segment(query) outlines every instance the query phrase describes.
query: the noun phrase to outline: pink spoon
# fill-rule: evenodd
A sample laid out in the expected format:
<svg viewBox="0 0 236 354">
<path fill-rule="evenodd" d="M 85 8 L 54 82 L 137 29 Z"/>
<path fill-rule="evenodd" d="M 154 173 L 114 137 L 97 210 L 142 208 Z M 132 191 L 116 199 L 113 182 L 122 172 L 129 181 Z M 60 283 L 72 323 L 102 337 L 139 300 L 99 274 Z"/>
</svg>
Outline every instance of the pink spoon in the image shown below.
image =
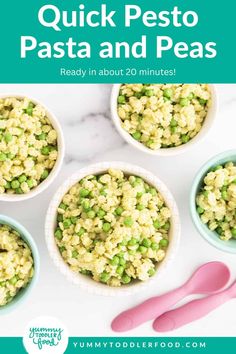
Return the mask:
<svg viewBox="0 0 236 354">
<path fill-rule="evenodd" d="M 207 314 L 223 304 L 232 298 L 236 297 L 236 280 L 230 287 L 216 294 L 200 299 L 194 300 L 188 303 L 183 306 L 165 313 L 154 321 L 153 326 L 154 329 L 159 332 L 164 332 L 173 330 L 207 315 Z"/>
<path fill-rule="evenodd" d="M 112 329 L 117 332 L 121 332 L 130 330 L 140 325 L 145 322 L 160 316 L 179 301 L 188 295 L 193 294 L 208 294 L 222 289 L 228 282 L 230 275 L 229 269 L 224 263 L 218 262 L 210 262 L 203 265 L 197 269 L 189 280 L 181 287 L 163 295 L 150 298 L 139 305 L 123 312 L 114 319 L 111 325 Z"/>
</svg>

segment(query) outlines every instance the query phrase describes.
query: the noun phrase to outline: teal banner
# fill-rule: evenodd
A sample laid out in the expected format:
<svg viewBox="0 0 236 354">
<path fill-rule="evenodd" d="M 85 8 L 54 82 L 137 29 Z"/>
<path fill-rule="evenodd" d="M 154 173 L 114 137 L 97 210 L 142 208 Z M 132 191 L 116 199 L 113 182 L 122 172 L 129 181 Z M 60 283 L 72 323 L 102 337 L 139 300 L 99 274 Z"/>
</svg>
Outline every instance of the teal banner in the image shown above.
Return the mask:
<svg viewBox="0 0 236 354">
<path fill-rule="evenodd" d="M 235 28 L 236 0 L 219 1 L 211 0 L 121 0 L 117 1 L 113 0 L 66 0 L 12 0 L 1 2 L 0 19 L 1 42 L 0 53 L 1 57 L 0 76 L 0 83 L 105 83 L 128 82 L 181 82 L 236 83 L 235 61 L 236 57 Z"/>
<path fill-rule="evenodd" d="M 236 345 L 236 338 L 227 338 L 223 337 L 219 338 L 207 337 L 209 338 L 187 337 L 180 338 L 176 337 L 165 338 L 155 337 L 142 337 L 138 338 L 126 337 L 117 338 L 113 337 L 70 337 L 68 346 L 65 354 L 74 354 L 78 353 L 89 354 L 93 354 L 97 353 L 102 354 L 118 354 L 122 353 L 129 354 L 135 353 L 136 354 L 157 353 L 170 354 L 168 353 L 195 354 L 220 354 L 224 353 L 231 354 L 235 353 Z M 9 337 L 1 338 L 0 336 L 0 354 L 11 354 L 15 353 L 20 354 L 26 354 L 21 337 Z M 42 353 L 50 354 L 50 348 L 49 346 L 45 352 L 45 348 L 42 349 Z"/>
</svg>

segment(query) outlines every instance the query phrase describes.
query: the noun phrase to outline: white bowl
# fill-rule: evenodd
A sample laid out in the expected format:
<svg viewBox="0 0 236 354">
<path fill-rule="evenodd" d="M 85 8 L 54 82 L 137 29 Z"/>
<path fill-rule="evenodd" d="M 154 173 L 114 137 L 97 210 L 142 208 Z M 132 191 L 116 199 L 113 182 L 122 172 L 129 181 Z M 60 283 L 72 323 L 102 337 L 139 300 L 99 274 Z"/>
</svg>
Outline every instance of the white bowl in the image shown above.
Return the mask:
<svg viewBox="0 0 236 354">
<path fill-rule="evenodd" d="M 58 121 L 54 115 L 44 104 L 37 100 L 26 95 L 12 94 L 3 94 L 5 95 L 0 95 L 0 99 L 5 98 L 12 97 L 22 99 L 26 97 L 35 104 L 41 105 L 46 111 L 47 116 L 49 119 L 54 129 L 56 130 L 57 134 L 58 152 L 58 156 L 55 164 L 48 177 L 36 187 L 29 192 L 24 194 L 9 194 L 5 193 L 0 195 L 0 201 L 12 202 L 21 201 L 32 198 L 39 194 L 47 188 L 50 187 L 49 186 L 57 176 L 62 165 L 63 160 L 65 151 L 63 133 L 60 125 Z"/>
<path fill-rule="evenodd" d="M 129 295 L 139 291 L 148 286 L 152 283 L 156 283 L 156 287 L 160 284 L 159 279 L 167 269 L 171 261 L 174 257 L 178 248 L 180 233 L 180 224 L 179 215 L 176 203 L 172 195 L 163 182 L 151 173 L 137 166 L 122 162 L 104 162 L 88 166 L 80 170 L 67 179 L 55 194 L 49 206 L 46 217 L 45 229 L 46 235 L 46 241 L 49 252 L 55 264 L 66 277 L 72 282 L 79 285 L 84 289 L 95 294 L 112 296 L 121 295 Z M 165 201 L 166 205 L 170 208 L 172 216 L 171 217 L 170 240 L 166 256 L 163 261 L 159 264 L 158 269 L 154 276 L 145 282 L 138 282 L 128 285 L 123 285 L 120 287 L 110 287 L 104 284 L 96 282 L 87 276 L 73 272 L 63 259 L 61 256 L 55 241 L 54 233 L 56 226 L 57 209 L 63 197 L 73 185 L 86 176 L 92 174 L 98 175 L 105 172 L 110 168 L 121 169 L 124 173 L 139 176 L 141 177 L 161 193 Z"/>
<path fill-rule="evenodd" d="M 169 148 L 161 148 L 157 150 L 153 150 L 147 147 L 143 144 L 136 140 L 126 131 L 122 128 L 121 123 L 120 117 L 118 116 L 117 109 L 117 99 L 119 95 L 119 92 L 121 84 L 115 84 L 112 89 L 111 96 L 110 104 L 111 112 L 111 116 L 116 127 L 121 136 L 126 140 L 129 144 L 143 152 L 153 155 L 160 156 L 173 156 L 184 152 L 190 148 L 197 144 L 206 136 L 213 124 L 216 117 L 217 112 L 218 108 L 218 104 L 216 90 L 215 86 L 209 83 L 209 87 L 211 91 L 211 95 L 212 103 L 209 109 L 203 125 L 199 133 L 187 143 L 181 145 L 177 147 Z"/>
</svg>

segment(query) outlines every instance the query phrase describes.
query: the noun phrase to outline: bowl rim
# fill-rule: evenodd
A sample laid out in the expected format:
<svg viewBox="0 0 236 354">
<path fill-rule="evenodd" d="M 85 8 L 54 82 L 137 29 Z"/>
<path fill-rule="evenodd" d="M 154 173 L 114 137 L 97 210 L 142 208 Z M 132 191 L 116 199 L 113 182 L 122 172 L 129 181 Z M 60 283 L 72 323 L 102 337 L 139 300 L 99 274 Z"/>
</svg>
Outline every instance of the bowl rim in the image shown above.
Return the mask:
<svg viewBox="0 0 236 354">
<path fill-rule="evenodd" d="M 156 280 L 160 278 L 170 265 L 178 250 L 180 235 L 180 220 L 177 205 L 174 198 L 169 190 L 166 186 L 160 179 L 150 172 L 138 166 L 119 161 L 106 162 L 96 163 L 80 169 L 69 177 L 64 182 L 59 188 L 51 200 L 46 216 L 45 223 L 45 234 L 47 247 L 50 255 L 54 263 L 70 282 L 78 285 L 83 289 L 93 294 L 106 296 L 129 295 L 136 293 L 145 288 Z M 172 240 L 168 248 L 168 253 L 164 259 L 159 265 L 159 269 L 154 276 L 145 282 L 138 282 L 132 285 L 124 285 L 118 288 L 110 287 L 104 284 L 95 281 L 83 275 L 74 273 L 62 258 L 55 242 L 54 232 L 57 207 L 65 193 L 76 183 L 84 177 L 91 174 L 98 174 L 106 171 L 110 168 L 120 169 L 127 174 L 134 174 L 139 176 L 158 189 L 163 196 L 164 200 L 171 210 L 172 214 L 171 233 Z"/>
<path fill-rule="evenodd" d="M 16 220 L 6 215 L 0 214 L 0 224 L 7 225 L 18 231 L 23 240 L 27 243 L 32 253 L 33 258 L 34 262 L 34 274 L 31 280 L 24 289 L 20 290 L 12 300 L 11 302 L 3 306 L 2 309 L 0 306 L 0 316 L 7 314 L 12 311 L 23 303 L 27 298 L 35 286 L 37 282 L 39 277 L 40 267 L 40 258 L 38 249 L 36 244 L 32 236 L 26 228 L 20 223 Z"/>
<path fill-rule="evenodd" d="M 58 120 L 52 111 L 43 103 L 39 100 L 33 97 L 27 95 L 21 94 L 16 94 L 10 93 L 12 94 L 0 94 L 0 99 L 5 98 L 17 98 L 22 99 L 27 98 L 34 103 L 42 106 L 45 110 L 49 119 L 57 133 L 58 150 L 58 154 L 56 162 L 53 168 L 46 179 L 33 189 L 29 192 L 24 194 L 8 194 L 6 193 L 0 194 L 0 201 L 9 202 L 16 202 L 20 201 L 27 200 L 34 197 L 42 192 L 48 188 L 57 176 L 61 168 L 64 159 L 65 151 L 65 143 L 62 129 L 60 124 Z"/>
<path fill-rule="evenodd" d="M 124 139 L 127 143 L 142 152 L 147 153 L 153 156 L 175 156 L 179 154 L 183 153 L 190 148 L 196 145 L 196 144 L 204 139 L 210 130 L 217 116 L 218 110 L 218 98 L 217 89 L 215 84 L 207 84 L 211 91 L 212 104 L 208 111 L 203 125 L 201 129 L 195 137 L 191 139 L 188 143 L 172 148 L 162 148 L 157 150 L 153 150 L 148 148 L 141 143 L 132 138 L 129 133 L 124 130 L 121 126 L 119 117 L 117 113 L 117 100 L 119 89 L 122 84 L 114 84 L 112 88 L 110 99 L 110 105 L 111 117 L 114 124 L 119 133 Z"/>
<path fill-rule="evenodd" d="M 217 236 L 217 242 L 212 236 L 216 234 L 215 232 L 210 230 L 205 224 L 203 224 L 197 213 L 195 199 L 196 201 L 196 195 L 200 184 L 202 180 L 210 168 L 218 164 L 222 160 L 226 159 L 231 155 L 236 155 L 236 149 L 234 149 L 225 151 L 213 156 L 205 162 L 202 166 L 197 172 L 195 176 L 192 184 L 190 193 L 189 198 L 189 203 L 191 218 L 194 225 L 197 230 L 204 239 L 210 244 L 216 248 L 227 253 L 236 254 L 236 246 L 234 250 L 234 248 L 230 246 L 229 241 L 225 241 L 221 240 Z M 229 162 L 231 159 L 229 157 Z"/>
</svg>

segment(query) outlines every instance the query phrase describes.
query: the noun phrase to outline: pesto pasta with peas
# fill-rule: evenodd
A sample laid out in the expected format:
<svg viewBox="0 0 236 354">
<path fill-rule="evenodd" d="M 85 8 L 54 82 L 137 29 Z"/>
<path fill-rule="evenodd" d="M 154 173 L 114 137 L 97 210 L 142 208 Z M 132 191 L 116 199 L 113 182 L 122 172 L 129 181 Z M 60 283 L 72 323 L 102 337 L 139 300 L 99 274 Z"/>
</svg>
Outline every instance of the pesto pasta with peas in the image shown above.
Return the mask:
<svg viewBox="0 0 236 354">
<path fill-rule="evenodd" d="M 208 172 L 204 179 L 202 189 L 198 194 L 196 198 L 196 202 L 197 210 L 203 223 L 207 225 L 211 231 L 216 231 L 221 239 L 227 241 L 231 239 L 236 239 L 236 167 L 233 162 L 229 162 L 223 165 L 218 165 Z"/>
<path fill-rule="evenodd" d="M 117 112 L 120 119 L 122 128 L 126 131 L 137 141 L 141 143 L 148 148 L 155 150 L 162 148 L 176 147 L 187 143 L 199 133 L 201 129 L 211 104 L 211 93 L 208 85 L 204 84 L 124 84 L 120 86 L 119 95 L 117 99 Z"/>
<path fill-rule="evenodd" d="M 10 97 L 8 98 L 0 98 L 0 194 L 6 193 L 15 194 L 22 194 L 27 193 L 32 189 L 36 187 L 47 178 L 54 166 L 57 159 L 57 134 L 48 117 L 45 110 L 41 105 L 32 103 L 28 98 L 18 98 Z"/>
<path fill-rule="evenodd" d="M 20 290 L 26 287 L 31 280 L 34 274 L 34 266 L 33 257 L 30 248 L 22 238 L 18 232 L 7 225 L 0 224 L 0 307 L 5 305 L 9 303 L 17 294 Z"/>
<path fill-rule="evenodd" d="M 96 281 L 112 286 L 117 287 L 130 283 L 136 280 L 145 281 L 155 274 L 158 263 L 164 259 L 169 242 L 169 234 L 171 213 L 165 203 L 161 194 L 141 178 L 136 176 L 126 175 L 119 169 L 109 169 L 106 173 L 99 175 L 89 175 L 78 182 L 65 194 L 58 208 L 57 221 L 57 226 L 55 230 L 55 240 L 63 259 L 75 273 L 81 273 L 91 277 Z"/>
</svg>

